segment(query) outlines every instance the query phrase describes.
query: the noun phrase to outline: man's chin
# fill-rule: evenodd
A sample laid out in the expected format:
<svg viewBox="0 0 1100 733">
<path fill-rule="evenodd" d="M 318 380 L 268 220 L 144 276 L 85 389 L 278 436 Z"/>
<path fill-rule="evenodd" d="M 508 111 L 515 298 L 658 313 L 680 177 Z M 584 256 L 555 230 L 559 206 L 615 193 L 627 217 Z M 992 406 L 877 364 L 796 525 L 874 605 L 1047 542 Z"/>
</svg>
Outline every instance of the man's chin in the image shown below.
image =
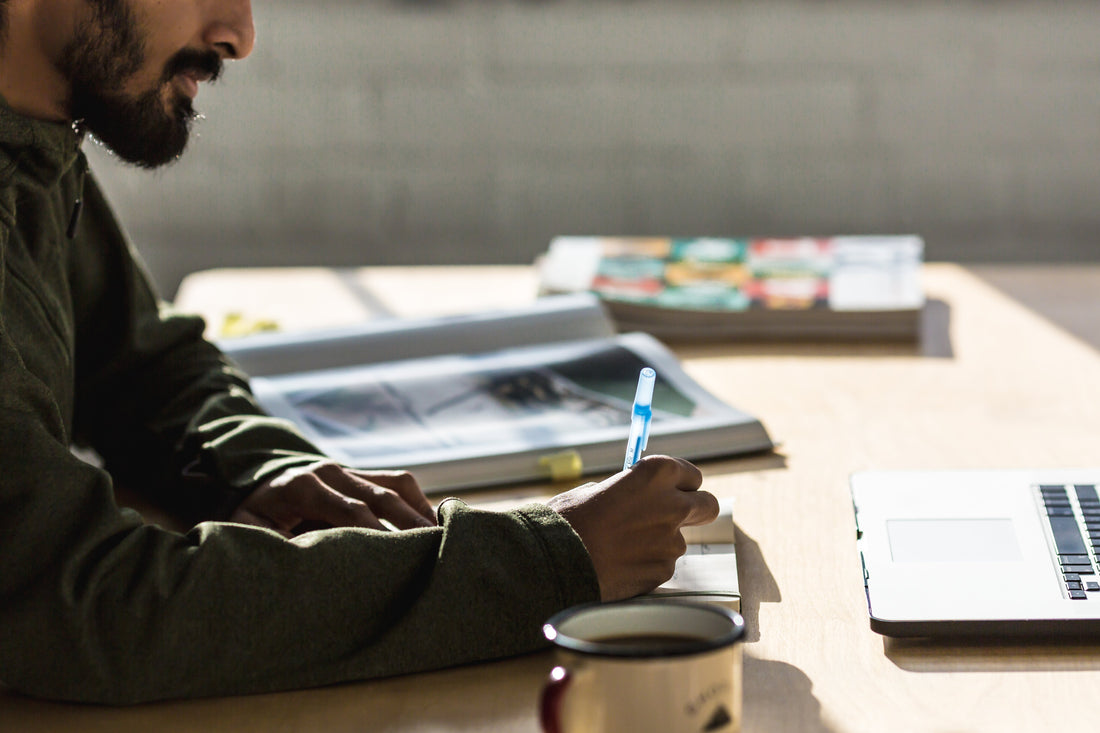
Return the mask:
<svg viewBox="0 0 1100 733">
<path fill-rule="evenodd" d="M 130 164 L 149 169 L 157 168 L 175 162 L 184 152 L 189 138 L 191 123 L 195 115 L 189 99 L 175 95 L 167 104 L 159 93 L 153 92 L 137 98 L 127 99 L 101 97 L 82 107 L 89 111 L 84 117 L 86 128 L 98 141 L 120 159 Z"/>
<path fill-rule="evenodd" d="M 164 119 L 159 125 L 142 128 L 113 126 L 102 128 L 89 124 L 88 129 L 96 140 L 124 162 L 147 169 L 153 169 L 173 163 L 181 157 L 188 143 L 190 132 L 189 121 Z"/>
<path fill-rule="evenodd" d="M 145 144 L 137 140 L 112 140 L 101 135 L 90 129 L 92 136 L 116 157 L 129 164 L 146 169 L 155 169 L 174 163 L 181 157 L 186 147 L 187 140 L 186 135 L 182 141 L 177 143 L 156 145 Z"/>
</svg>

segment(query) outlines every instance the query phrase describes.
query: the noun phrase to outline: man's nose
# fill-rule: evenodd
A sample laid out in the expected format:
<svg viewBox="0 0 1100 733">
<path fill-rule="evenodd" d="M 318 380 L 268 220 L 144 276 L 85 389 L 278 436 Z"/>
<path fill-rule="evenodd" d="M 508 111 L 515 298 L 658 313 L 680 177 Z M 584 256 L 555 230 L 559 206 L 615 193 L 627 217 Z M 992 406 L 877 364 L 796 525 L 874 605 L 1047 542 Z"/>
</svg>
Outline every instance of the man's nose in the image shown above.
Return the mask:
<svg viewBox="0 0 1100 733">
<path fill-rule="evenodd" d="M 209 19 L 204 35 L 204 41 L 216 49 L 225 59 L 243 59 L 251 53 L 255 42 L 255 31 L 251 9 L 250 0 L 215 0 L 209 3 Z"/>
</svg>

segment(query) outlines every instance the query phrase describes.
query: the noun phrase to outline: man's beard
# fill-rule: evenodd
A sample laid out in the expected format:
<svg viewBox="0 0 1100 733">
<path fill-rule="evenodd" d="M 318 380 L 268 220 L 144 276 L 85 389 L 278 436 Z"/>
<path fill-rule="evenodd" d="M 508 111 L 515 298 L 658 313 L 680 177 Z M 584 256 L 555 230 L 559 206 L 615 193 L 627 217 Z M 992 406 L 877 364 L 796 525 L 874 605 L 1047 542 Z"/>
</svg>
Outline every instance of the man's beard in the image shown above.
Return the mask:
<svg viewBox="0 0 1100 733">
<path fill-rule="evenodd" d="M 143 67 L 145 58 L 145 39 L 126 0 L 88 0 L 95 12 L 93 20 L 78 27 L 62 57 L 61 68 L 71 81 L 70 113 L 72 117 L 123 160 L 147 168 L 154 168 L 178 159 L 187 145 L 192 122 L 197 116 L 189 99 L 171 88 L 171 80 L 179 73 L 193 70 L 214 80 L 222 71 L 222 60 L 213 50 L 182 49 L 171 58 L 155 88 L 137 95 L 125 95 L 122 90 L 127 80 Z M 170 110 L 165 108 L 165 94 L 171 95 Z"/>
</svg>

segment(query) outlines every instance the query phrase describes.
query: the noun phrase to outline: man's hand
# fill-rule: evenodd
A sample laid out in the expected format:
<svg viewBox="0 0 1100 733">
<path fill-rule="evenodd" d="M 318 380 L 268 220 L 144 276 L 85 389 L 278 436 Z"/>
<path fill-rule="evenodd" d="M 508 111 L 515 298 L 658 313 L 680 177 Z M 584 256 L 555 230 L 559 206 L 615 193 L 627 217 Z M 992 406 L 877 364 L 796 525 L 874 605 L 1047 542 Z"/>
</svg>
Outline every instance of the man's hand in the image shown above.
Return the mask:
<svg viewBox="0 0 1100 733">
<path fill-rule="evenodd" d="M 714 520 L 719 512 L 718 501 L 711 493 L 698 490 L 703 480 L 698 468 L 683 459 L 651 454 L 632 467 L 597 484 L 586 484 L 552 498 L 547 504 L 564 517 L 580 536 L 594 564 L 603 601 L 619 600 L 647 592 L 671 577 L 677 558 L 686 551 L 686 543 L 680 531 L 681 526 L 704 524 Z"/>
<path fill-rule="evenodd" d="M 308 528 L 348 526 L 387 529 L 380 520 L 384 519 L 399 529 L 433 526 L 437 524 L 434 511 L 412 475 L 403 471 L 362 471 L 345 468 L 335 463 L 325 461 L 285 472 L 261 485 L 247 497 L 232 515 L 230 521 L 255 525 L 275 530 L 288 537 Z"/>
</svg>

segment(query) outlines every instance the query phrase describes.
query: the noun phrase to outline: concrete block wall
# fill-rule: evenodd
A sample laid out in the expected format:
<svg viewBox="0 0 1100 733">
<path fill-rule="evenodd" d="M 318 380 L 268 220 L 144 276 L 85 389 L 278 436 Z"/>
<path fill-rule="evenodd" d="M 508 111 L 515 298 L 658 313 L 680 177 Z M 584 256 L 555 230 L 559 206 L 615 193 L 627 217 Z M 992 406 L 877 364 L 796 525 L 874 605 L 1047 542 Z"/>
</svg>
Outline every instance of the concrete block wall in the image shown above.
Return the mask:
<svg viewBox="0 0 1100 733">
<path fill-rule="evenodd" d="M 930 260 L 1100 260 L 1100 4 L 1094 0 L 1024 1 L 778 0 L 265 0 L 254 5 L 259 40 L 252 58 L 230 66 L 222 82 L 201 91 L 197 105 L 206 115 L 186 156 L 174 166 L 152 173 L 125 168 L 95 150 L 92 163 L 167 295 L 189 270 L 226 265 L 529 262 L 555 234 L 782 235 L 912 231 L 926 236 Z"/>
</svg>

